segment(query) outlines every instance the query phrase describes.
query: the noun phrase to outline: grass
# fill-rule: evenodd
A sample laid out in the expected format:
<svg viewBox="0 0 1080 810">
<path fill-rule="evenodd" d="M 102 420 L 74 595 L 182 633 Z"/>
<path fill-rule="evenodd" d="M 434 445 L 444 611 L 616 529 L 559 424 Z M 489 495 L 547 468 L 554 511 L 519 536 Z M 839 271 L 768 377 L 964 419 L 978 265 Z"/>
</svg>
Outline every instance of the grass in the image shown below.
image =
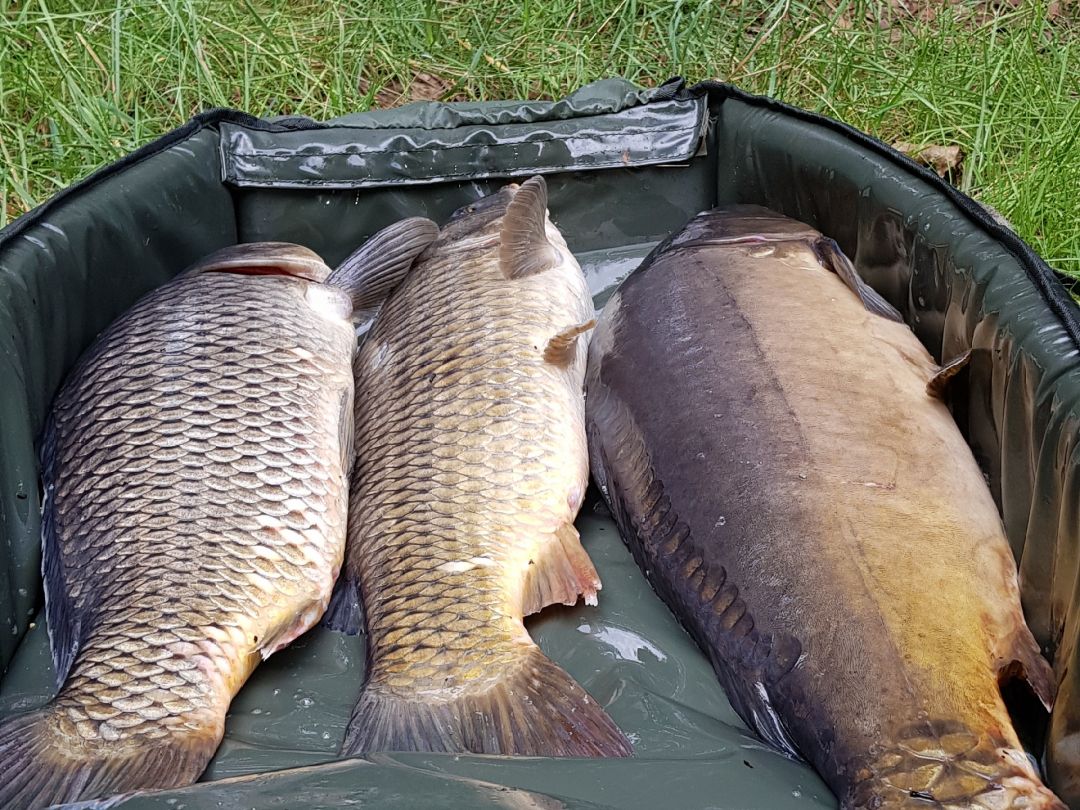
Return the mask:
<svg viewBox="0 0 1080 810">
<path fill-rule="evenodd" d="M 471 99 L 557 97 L 596 78 L 616 75 L 651 84 L 678 73 L 690 79 L 720 78 L 848 122 L 886 141 L 961 146 L 965 159 L 957 185 L 1001 211 L 1053 266 L 1080 277 L 1080 22 L 1066 4 L 1019 0 L 881 0 L 775 0 L 360 0 L 333 3 L 325 0 L 88 0 L 80 2 L 0 0 L 0 161 L 5 168 L 0 191 L 0 226 L 83 175 L 212 106 L 233 106 L 261 115 L 298 113 L 321 119 L 416 95 Z"/>
</svg>

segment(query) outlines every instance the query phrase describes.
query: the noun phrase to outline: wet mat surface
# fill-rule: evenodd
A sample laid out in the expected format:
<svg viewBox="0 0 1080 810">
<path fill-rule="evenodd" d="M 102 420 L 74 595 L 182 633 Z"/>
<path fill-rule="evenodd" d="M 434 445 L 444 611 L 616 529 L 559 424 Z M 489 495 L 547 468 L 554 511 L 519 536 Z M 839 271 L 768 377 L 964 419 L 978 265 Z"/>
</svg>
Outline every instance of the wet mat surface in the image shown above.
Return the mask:
<svg viewBox="0 0 1080 810">
<path fill-rule="evenodd" d="M 634 742 L 636 751 L 632 760 L 565 760 L 422 754 L 389 754 L 341 763 L 321 772 L 302 767 L 334 760 L 364 674 L 364 639 L 317 628 L 260 666 L 231 706 L 224 742 L 203 779 L 215 780 L 289 768 L 304 769 L 275 775 L 271 781 L 244 779 L 129 799 L 122 808 L 210 808 L 295 807 L 300 789 L 305 807 L 588 807 L 651 808 L 669 806 L 726 810 L 779 810 L 836 807 L 830 792 L 808 767 L 787 760 L 759 743 L 730 708 L 708 662 L 646 582 L 593 491 L 576 524 L 604 582 L 597 607 L 556 608 L 528 621 L 529 630 L 543 648 L 599 701 Z M 52 696 L 52 673 L 46 632 L 40 620 L 29 634 L 0 690 L 0 706 L 5 712 L 27 708 Z M 519 789 L 506 792 L 484 782 Z"/>
<path fill-rule="evenodd" d="M 728 810 L 789 810 L 836 807 L 835 799 L 813 771 L 770 750 L 749 733 L 729 705 L 707 661 L 642 576 L 593 490 L 576 524 L 603 581 L 598 607 L 550 608 L 526 623 L 539 645 L 601 703 L 635 744 L 635 757 L 627 760 L 568 760 L 424 754 L 383 754 L 311 768 L 334 760 L 364 676 L 364 639 L 318 628 L 260 666 L 231 705 L 223 743 L 200 784 L 185 789 L 133 797 L 120 805 L 126 810 L 157 808 L 348 807 L 646 808 L 671 807 Z M 22 711 L 46 701 L 55 690 L 47 636 L 41 614 L 22 644 L 0 688 L 0 712 Z M 600 306 L 615 284 L 635 267 L 652 245 L 640 245 L 579 256 Z M 279 770 L 261 779 L 250 775 Z"/>
</svg>

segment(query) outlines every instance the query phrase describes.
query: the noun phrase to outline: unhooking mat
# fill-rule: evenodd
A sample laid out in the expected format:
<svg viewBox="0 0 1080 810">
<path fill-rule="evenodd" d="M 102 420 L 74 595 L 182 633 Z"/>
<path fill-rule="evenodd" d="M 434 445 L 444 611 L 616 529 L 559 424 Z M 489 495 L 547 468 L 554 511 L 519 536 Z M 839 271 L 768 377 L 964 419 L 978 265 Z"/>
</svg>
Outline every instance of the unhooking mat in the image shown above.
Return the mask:
<svg viewBox="0 0 1080 810">
<path fill-rule="evenodd" d="M 968 370 L 954 413 L 986 472 L 1020 566 L 1026 617 L 1063 683 L 1052 725 L 1052 762 L 1067 761 L 1080 746 L 1077 645 L 1080 597 L 1080 447 L 1080 311 L 1032 250 L 963 195 L 878 142 L 832 121 L 712 82 L 688 88 L 679 79 L 649 90 L 611 79 L 586 87 L 559 102 L 422 103 L 319 123 L 299 117 L 265 121 L 232 111 L 211 111 L 63 192 L 0 232 L 0 662 L 8 668 L 0 686 L 0 712 L 27 709 L 54 691 L 39 575 L 39 494 L 34 443 L 59 382 L 94 335 L 145 292 L 209 251 L 240 241 L 283 240 L 309 245 L 333 265 L 379 228 L 409 214 L 444 221 L 451 211 L 514 178 L 547 175 L 551 213 L 589 276 L 598 306 L 653 245 L 702 210 L 728 201 L 763 204 L 807 222 L 838 241 L 867 280 L 896 305 L 935 357 L 951 357 L 972 346 L 989 350 Z M 725 700 L 707 662 L 649 588 L 593 493 L 577 523 L 604 582 L 598 606 L 546 610 L 528 624 L 543 648 L 602 703 L 637 745 L 633 759 L 598 761 L 391 753 L 333 762 L 363 677 L 364 639 L 316 629 L 258 668 L 231 707 L 224 744 L 198 786 L 126 799 L 122 808 L 382 807 L 641 808 L 665 807 L 770 810 L 837 806 L 814 772 L 771 751 L 747 732 Z M 1057 784 L 1063 797 L 1079 799 L 1080 785 Z"/>
</svg>

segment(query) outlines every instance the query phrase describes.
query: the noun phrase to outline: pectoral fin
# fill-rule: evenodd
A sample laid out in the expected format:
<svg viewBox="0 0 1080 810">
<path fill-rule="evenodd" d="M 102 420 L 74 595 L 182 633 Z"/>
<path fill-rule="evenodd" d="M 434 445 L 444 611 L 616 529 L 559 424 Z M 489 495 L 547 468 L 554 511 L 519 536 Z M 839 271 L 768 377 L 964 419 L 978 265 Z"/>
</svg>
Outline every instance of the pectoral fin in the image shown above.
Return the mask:
<svg viewBox="0 0 1080 810">
<path fill-rule="evenodd" d="M 430 220 L 420 216 L 401 220 L 377 232 L 340 264 L 327 279 L 327 283 L 345 290 L 350 296 L 353 306 L 353 321 L 358 324 L 373 318 L 376 310 L 405 277 L 415 260 L 438 237 L 438 226 Z"/>
<path fill-rule="evenodd" d="M 342 393 L 339 404 L 339 415 L 338 432 L 340 456 L 343 472 L 348 476 L 351 472 L 355 461 L 354 400 L 354 388 L 350 385 L 347 391 Z"/>
<path fill-rule="evenodd" d="M 971 349 L 965 351 L 941 367 L 929 381 L 926 388 L 927 394 L 943 400 L 950 382 L 970 363 L 972 356 Z"/>
<path fill-rule="evenodd" d="M 54 525 L 54 510 L 43 510 L 42 533 L 42 569 L 44 581 L 46 622 L 56 674 L 58 688 L 65 682 L 81 642 L 81 614 L 71 602 L 60 544 Z"/>
<path fill-rule="evenodd" d="M 1024 624 L 1011 640 L 1003 654 L 998 657 L 997 675 L 999 684 L 1004 686 L 1013 681 L 1023 681 L 1028 687 L 1048 713 L 1054 705 L 1057 687 L 1052 669 L 1046 659 L 1042 656 L 1034 639 Z"/>
<path fill-rule="evenodd" d="M 550 339 L 544 351 L 543 359 L 548 362 L 560 366 L 567 366 L 573 358 L 578 337 L 592 329 L 596 324 L 596 320 L 592 319 L 584 323 L 578 324 L 561 331 Z"/>
</svg>

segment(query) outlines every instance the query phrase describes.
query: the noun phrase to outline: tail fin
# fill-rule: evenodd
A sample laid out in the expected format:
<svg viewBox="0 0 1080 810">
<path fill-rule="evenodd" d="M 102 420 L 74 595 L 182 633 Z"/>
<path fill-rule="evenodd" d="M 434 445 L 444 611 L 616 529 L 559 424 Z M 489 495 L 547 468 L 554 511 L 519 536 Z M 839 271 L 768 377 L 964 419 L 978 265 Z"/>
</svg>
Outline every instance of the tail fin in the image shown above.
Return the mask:
<svg viewBox="0 0 1080 810">
<path fill-rule="evenodd" d="M 0 807 L 21 810 L 105 797 L 137 790 L 176 787 L 193 783 L 205 769 L 216 748 L 217 740 L 191 735 L 165 737 L 152 740 L 127 739 L 112 743 L 100 740 L 92 744 L 82 739 L 75 728 L 65 729 L 59 712 L 50 705 L 43 709 L 0 721 Z"/>
<path fill-rule="evenodd" d="M 427 751 L 563 757 L 623 757 L 632 754 L 631 744 L 601 707 L 569 675 L 542 654 L 537 646 L 530 649 L 519 667 L 484 692 L 464 693 L 456 690 L 444 699 L 394 694 L 371 682 L 366 686 L 353 713 L 342 749 L 342 755 L 355 755 L 375 751 Z"/>
</svg>

